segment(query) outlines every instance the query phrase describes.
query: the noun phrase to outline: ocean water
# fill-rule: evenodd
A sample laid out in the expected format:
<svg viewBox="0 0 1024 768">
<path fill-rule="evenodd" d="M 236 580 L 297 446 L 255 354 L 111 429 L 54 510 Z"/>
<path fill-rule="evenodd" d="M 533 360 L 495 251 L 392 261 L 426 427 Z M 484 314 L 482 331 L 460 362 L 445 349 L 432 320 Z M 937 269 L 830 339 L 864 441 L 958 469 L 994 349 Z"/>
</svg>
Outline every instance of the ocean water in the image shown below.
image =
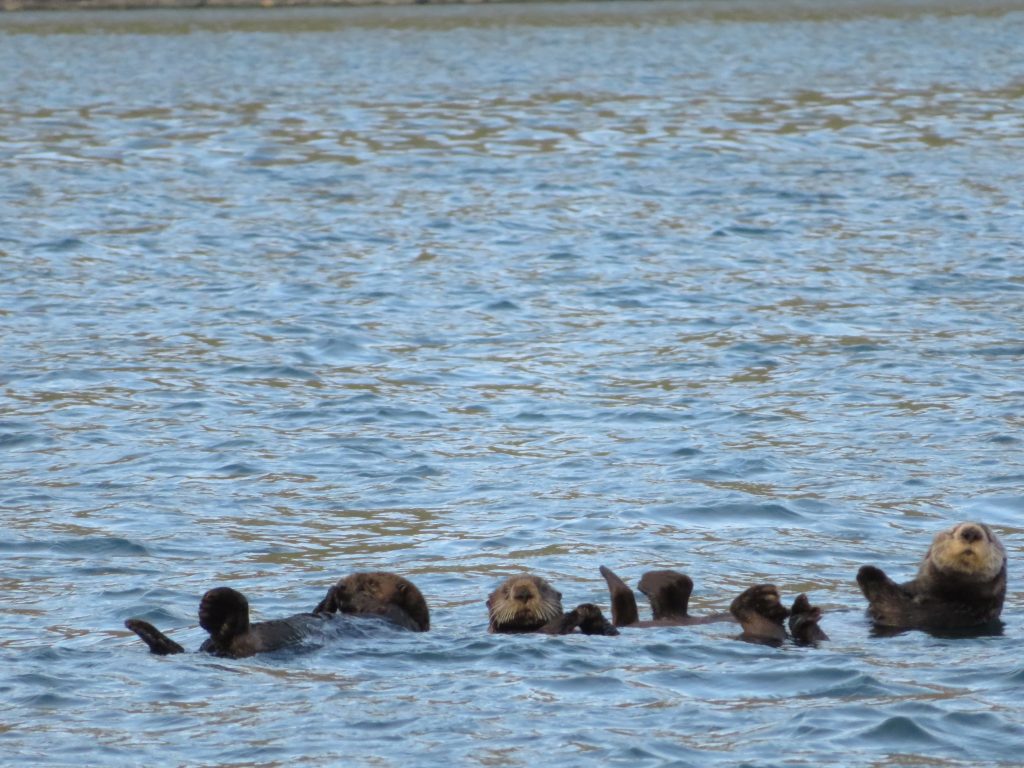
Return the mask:
<svg viewBox="0 0 1024 768">
<path fill-rule="evenodd" d="M 6 765 L 317 765 L 942 766 L 1019 765 L 1024 733 L 1024 601 L 1017 574 L 1024 551 L 1024 208 L 1024 6 L 1014 3 L 847 2 L 833 5 L 766 1 L 0 15 L 0 660 L 0 762 Z M 484 599 L 504 576 L 526 570 L 548 577 L 571 605 L 588 600 L 608 608 L 602 563 L 634 585 L 646 569 L 677 568 L 694 577 L 693 613 L 720 611 L 747 585 L 766 581 L 820 604 L 831 641 L 815 649 L 744 644 L 731 624 L 625 631 L 618 637 L 489 636 Z M 228 584 L 247 593 L 256 619 L 310 610 L 337 577 L 363 569 L 396 570 L 420 586 L 432 609 L 432 632 L 408 634 L 368 621 L 339 622 L 300 649 L 240 660 L 151 656 L 122 622 L 141 615 L 192 650 L 203 640 L 195 609 L 206 588 Z M 853 576 L 865 562 L 910 579 L 934 532 L 964 518 L 989 522 L 1009 551 L 1009 588 L 1001 633 L 977 637 L 874 634 Z"/>
</svg>

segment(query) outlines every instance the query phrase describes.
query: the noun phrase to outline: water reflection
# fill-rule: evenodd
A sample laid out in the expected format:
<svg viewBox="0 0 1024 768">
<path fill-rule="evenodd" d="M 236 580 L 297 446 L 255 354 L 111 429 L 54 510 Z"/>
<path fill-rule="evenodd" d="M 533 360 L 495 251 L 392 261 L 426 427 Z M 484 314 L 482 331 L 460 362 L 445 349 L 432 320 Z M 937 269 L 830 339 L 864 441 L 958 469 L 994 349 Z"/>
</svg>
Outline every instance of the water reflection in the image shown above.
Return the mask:
<svg viewBox="0 0 1024 768">
<path fill-rule="evenodd" d="M 817 764 L 887 760 L 955 765 L 1016 760 L 1021 595 L 1011 588 L 1000 630 L 968 638 L 873 634 L 853 578 L 860 563 L 905 564 L 947 519 L 990 520 L 1016 560 L 1020 552 L 1019 363 L 1019 192 L 1022 13 L 1011 3 L 686 3 L 1 15 L 0 66 L 10 87 L 0 108 L 0 269 L 0 499 L 10 620 L 0 619 L 4 680 L 20 710 L 0 719 L 10 760 L 65 762 L 100 753 L 104 764 L 139 764 L 175 753 L 192 763 L 318 762 L 358 765 L 431 761 L 526 763 L 586 758 L 633 765 L 754 763 L 770 754 Z M 738 644 L 734 627 L 675 628 L 603 638 L 496 638 L 486 635 L 486 593 L 505 576 L 526 569 L 549 577 L 577 601 L 606 602 L 601 562 L 635 573 L 672 566 L 694 577 L 694 612 L 721 611 L 742 587 L 765 580 L 823 606 L 830 642 L 813 651 Z M 120 625 L 138 610 L 196 648 L 195 601 L 213 583 L 256 594 L 269 617 L 309 607 L 341 572 L 396 569 L 424 588 L 436 626 L 420 639 L 345 636 L 312 652 L 239 662 L 149 659 Z"/>
</svg>

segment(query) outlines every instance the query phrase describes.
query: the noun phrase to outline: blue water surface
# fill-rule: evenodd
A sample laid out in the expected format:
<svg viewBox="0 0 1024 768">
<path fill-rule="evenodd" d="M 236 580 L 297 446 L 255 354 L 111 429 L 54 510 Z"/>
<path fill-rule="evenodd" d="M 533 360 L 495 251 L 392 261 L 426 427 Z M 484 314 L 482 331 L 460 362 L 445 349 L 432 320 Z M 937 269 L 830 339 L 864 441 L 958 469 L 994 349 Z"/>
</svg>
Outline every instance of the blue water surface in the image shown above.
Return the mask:
<svg viewBox="0 0 1024 768">
<path fill-rule="evenodd" d="M 942 766 L 1021 765 L 1024 603 L 1017 575 L 1024 546 L 1024 259 L 1024 7 L 1012 2 L 786 2 L 713 2 L 3 14 L 0 22 L 0 346 L 0 761 L 6 765 L 317 765 Z M 822 606 L 831 641 L 815 649 L 738 643 L 732 624 L 625 631 L 618 637 L 488 636 L 485 597 L 504 576 L 528 569 L 552 580 L 568 603 L 608 603 L 601 563 L 635 584 L 645 569 L 675 567 L 694 577 L 693 613 L 723 610 L 744 586 L 767 581 Z M 310 610 L 337 577 L 362 569 L 396 570 L 421 586 L 433 615 L 425 636 L 351 619 L 296 649 L 243 660 L 151 655 L 122 625 L 132 615 L 151 621 L 191 650 L 203 642 L 195 607 L 206 588 L 228 584 L 247 593 L 257 619 Z M 864 562 L 909 579 L 936 531 L 964 518 L 987 521 L 1007 545 L 1010 578 L 1002 633 L 968 638 L 873 634 L 853 577 Z"/>
</svg>

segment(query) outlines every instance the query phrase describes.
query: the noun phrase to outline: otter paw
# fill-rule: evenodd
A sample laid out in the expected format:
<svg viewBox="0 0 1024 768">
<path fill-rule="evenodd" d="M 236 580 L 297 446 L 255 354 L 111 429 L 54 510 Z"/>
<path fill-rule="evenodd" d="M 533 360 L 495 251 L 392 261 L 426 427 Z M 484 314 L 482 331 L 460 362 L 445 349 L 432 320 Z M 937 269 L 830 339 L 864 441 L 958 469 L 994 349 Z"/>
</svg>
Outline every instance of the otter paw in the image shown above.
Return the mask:
<svg viewBox="0 0 1024 768">
<path fill-rule="evenodd" d="M 900 589 L 881 569 L 870 565 L 865 565 L 860 568 L 857 575 L 857 582 L 864 596 L 871 602 L 896 594 Z"/>
<path fill-rule="evenodd" d="M 868 565 L 864 565 L 859 570 L 857 576 L 858 583 L 862 585 L 879 584 L 887 582 L 888 578 L 882 570 L 874 566 Z"/>
<path fill-rule="evenodd" d="M 581 632 L 588 635 L 619 635 L 618 631 L 611 622 L 606 619 L 599 607 L 593 604 L 581 604 L 572 612 L 576 617 L 577 624 Z"/>
<path fill-rule="evenodd" d="M 800 644 L 812 644 L 829 639 L 827 634 L 817 625 L 821 618 L 821 609 L 810 605 L 806 594 L 800 594 L 793 603 L 789 620 L 789 628 L 794 641 Z"/>
</svg>

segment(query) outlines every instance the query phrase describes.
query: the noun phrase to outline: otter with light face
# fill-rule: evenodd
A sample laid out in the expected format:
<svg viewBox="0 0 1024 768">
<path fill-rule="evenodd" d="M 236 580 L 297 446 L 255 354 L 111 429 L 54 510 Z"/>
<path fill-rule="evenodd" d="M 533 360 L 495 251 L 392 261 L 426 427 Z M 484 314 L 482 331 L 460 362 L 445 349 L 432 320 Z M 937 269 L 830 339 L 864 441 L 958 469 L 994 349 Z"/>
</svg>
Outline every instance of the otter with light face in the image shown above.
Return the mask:
<svg viewBox="0 0 1024 768">
<path fill-rule="evenodd" d="M 242 593 L 227 587 L 217 587 L 205 593 L 199 605 L 199 623 L 211 636 L 201 645 L 200 650 L 221 657 L 240 658 L 297 645 L 324 621 L 323 617 L 310 614 L 299 614 L 283 619 L 250 623 L 248 601 Z M 149 647 L 151 652 L 158 655 L 166 655 L 184 652 L 184 648 L 158 630 L 151 624 L 139 619 L 128 619 L 124 625 L 139 636 Z"/>
<path fill-rule="evenodd" d="M 783 607 L 777 588 L 773 585 L 756 585 L 746 590 L 732 602 L 729 613 L 718 613 L 705 616 L 691 616 L 688 612 L 688 604 L 694 582 L 685 574 L 672 570 L 648 571 L 641 577 L 638 589 L 649 598 L 654 619 L 640 621 L 636 600 L 632 590 L 611 570 L 603 566 L 599 569 L 608 584 L 611 599 L 613 623 L 616 627 L 640 627 L 683 626 L 734 621 L 740 624 L 743 631 L 739 638 L 747 641 L 774 644 L 783 642 L 787 637 L 784 621 L 789 618 L 790 637 L 799 644 L 813 644 L 829 638 L 818 625 L 821 617 L 821 610 L 811 606 L 805 594 L 798 596 L 791 610 Z"/>
<path fill-rule="evenodd" d="M 492 592 L 487 601 L 489 617 L 489 631 L 495 633 L 524 633 L 539 632 L 549 634 L 568 634 L 578 629 L 585 635 L 617 635 L 617 630 L 604 616 L 596 605 L 585 603 L 568 612 L 563 612 L 561 600 L 563 596 L 543 578 L 529 574 L 509 577 Z"/>
<path fill-rule="evenodd" d="M 861 567 L 857 575 L 858 584 L 869 603 L 868 614 L 878 627 L 898 629 L 952 630 L 983 627 L 997 622 L 1002 610 L 1006 589 L 1007 564 L 1004 547 L 993 531 L 985 523 L 963 522 L 936 535 L 913 580 L 900 584 L 894 582 L 878 567 L 867 565 Z"/>
<path fill-rule="evenodd" d="M 393 573 L 383 572 L 361 572 L 344 577 L 331 587 L 325 597 L 314 609 L 315 614 L 342 613 L 352 615 L 380 617 L 399 627 L 415 631 L 428 631 L 430 626 L 428 607 L 420 590 L 410 581 Z"/>
</svg>

